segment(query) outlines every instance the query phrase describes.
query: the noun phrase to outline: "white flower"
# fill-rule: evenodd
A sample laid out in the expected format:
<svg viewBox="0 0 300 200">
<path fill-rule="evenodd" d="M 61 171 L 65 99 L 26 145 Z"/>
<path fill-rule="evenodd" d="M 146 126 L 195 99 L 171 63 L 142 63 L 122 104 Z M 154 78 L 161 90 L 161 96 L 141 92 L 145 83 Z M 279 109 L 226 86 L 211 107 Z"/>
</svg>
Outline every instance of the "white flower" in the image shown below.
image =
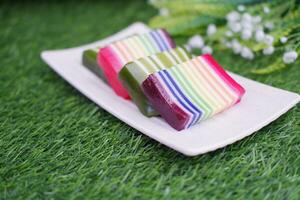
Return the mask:
<svg viewBox="0 0 300 200">
<path fill-rule="evenodd" d="M 203 47 L 204 46 L 204 42 L 203 38 L 199 35 L 195 35 L 189 39 L 187 44 L 192 48 L 199 48 L 199 49 Z"/>
<path fill-rule="evenodd" d="M 256 16 L 252 18 L 252 22 L 256 24 L 259 24 L 262 20 L 263 19 L 259 16 Z"/>
<path fill-rule="evenodd" d="M 249 29 L 245 29 L 242 31 L 242 35 L 241 36 L 243 40 L 249 40 L 252 36 L 252 31 Z"/>
<path fill-rule="evenodd" d="M 232 31 L 228 31 L 230 30 L 226 31 L 226 33 L 225 33 L 227 37 L 232 37 L 233 35 Z"/>
<path fill-rule="evenodd" d="M 264 26 L 268 29 L 271 30 L 274 28 L 274 24 L 271 22 L 266 22 Z"/>
<path fill-rule="evenodd" d="M 241 52 L 242 48 L 241 44 L 236 40 L 232 40 L 231 44 L 233 51 L 235 54 L 239 54 Z"/>
<path fill-rule="evenodd" d="M 213 52 L 212 48 L 209 46 L 204 46 L 202 49 L 202 54 L 212 54 Z"/>
<path fill-rule="evenodd" d="M 246 47 L 242 47 L 241 54 L 242 57 L 246 59 L 252 60 L 254 58 L 254 54 L 253 53 L 250 49 Z"/>
<path fill-rule="evenodd" d="M 298 54 L 296 51 L 287 51 L 289 52 L 285 52 L 283 56 L 283 62 L 287 64 L 289 64 L 295 62 L 296 58 L 297 60 Z"/>
<path fill-rule="evenodd" d="M 273 46 L 270 46 L 264 49 L 263 50 L 263 54 L 265 55 L 269 55 L 274 54 L 272 53 L 276 50 L 275 49 Z"/>
<path fill-rule="evenodd" d="M 286 43 L 288 40 L 288 38 L 286 37 L 281 37 L 280 40 L 282 44 Z"/>
<path fill-rule="evenodd" d="M 215 24 L 209 24 L 207 30 L 207 35 L 210 36 L 216 33 L 217 32 L 217 28 Z"/>
<path fill-rule="evenodd" d="M 228 25 L 232 32 L 236 33 L 241 31 L 242 27 L 240 23 L 238 22 L 230 22 Z"/>
<path fill-rule="evenodd" d="M 265 37 L 265 32 L 264 34 L 263 30 L 257 30 L 255 33 L 255 38 L 257 42 L 259 42 L 263 41 Z"/>
<path fill-rule="evenodd" d="M 164 16 L 169 16 L 170 13 L 168 9 L 166 8 L 163 8 L 159 9 L 159 15 Z"/>
<path fill-rule="evenodd" d="M 251 22 L 252 20 L 252 16 L 248 13 L 244 13 L 242 16 L 242 21 L 246 21 Z"/>
<path fill-rule="evenodd" d="M 237 10 L 241 12 L 245 11 L 245 6 L 243 5 L 238 5 Z"/>
<path fill-rule="evenodd" d="M 251 29 L 252 31 L 254 27 L 253 24 L 249 21 L 244 21 L 244 20 L 241 22 L 242 28 L 247 29 Z"/>
<path fill-rule="evenodd" d="M 266 43 L 268 45 L 272 45 L 274 41 L 274 37 L 270 35 L 265 35 L 264 39 L 264 43 Z"/>
<path fill-rule="evenodd" d="M 263 8 L 264 13 L 268 14 L 269 12 L 270 14 L 270 10 L 269 7 L 265 6 Z"/>
<path fill-rule="evenodd" d="M 241 17 L 239 13 L 237 11 L 233 11 L 231 12 L 226 15 L 226 19 L 230 22 L 235 22 L 241 19 L 239 18 Z"/>
</svg>

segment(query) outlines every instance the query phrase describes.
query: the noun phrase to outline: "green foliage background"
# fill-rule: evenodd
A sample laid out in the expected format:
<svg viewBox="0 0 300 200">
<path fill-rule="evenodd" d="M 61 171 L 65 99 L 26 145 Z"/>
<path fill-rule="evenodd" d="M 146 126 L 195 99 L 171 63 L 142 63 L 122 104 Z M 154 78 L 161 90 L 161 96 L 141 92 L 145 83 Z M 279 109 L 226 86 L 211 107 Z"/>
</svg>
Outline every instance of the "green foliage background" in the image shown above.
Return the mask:
<svg viewBox="0 0 300 200">
<path fill-rule="evenodd" d="M 178 37 L 182 36 L 189 37 L 195 34 L 200 34 L 205 36 L 206 27 L 212 23 L 218 25 L 218 33 L 212 37 L 206 37 L 206 41 L 213 46 L 214 52 L 224 50 L 224 46 L 221 42 L 225 35 L 225 16 L 231 11 L 236 10 L 238 5 L 246 5 L 246 11 L 253 15 L 260 15 L 267 21 L 274 23 L 274 29 L 269 32 L 275 39 L 276 52 L 272 56 L 262 56 L 261 50 L 267 46 L 253 41 L 244 41 L 240 40 L 241 44 L 248 46 L 254 51 L 257 57 L 265 57 L 265 61 L 261 62 L 257 60 L 251 61 L 254 65 L 260 65 L 260 68 L 252 68 L 251 71 L 257 74 L 266 74 L 286 68 L 289 65 L 285 65 L 282 60 L 282 54 L 287 49 L 295 49 L 300 55 L 300 1 L 296 0 L 281 1 L 279 0 L 227 0 L 223 1 L 219 0 L 157 0 L 150 4 L 157 9 L 165 8 L 170 11 L 170 16 L 165 16 L 157 15 L 150 20 L 150 26 L 155 27 L 165 27 L 173 36 Z M 279 40 L 280 38 L 284 36 L 288 37 L 293 35 L 294 37 L 289 39 L 288 44 L 282 45 Z M 264 14 L 263 7 L 269 7 L 272 11 L 268 14 Z M 300 64 L 299 60 L 294 65 Z"/>
<path fill-rule="evenodd" d="M 0 13 L 0 199 L 157 199 L 161 198 L 174 199 L 300 199 L 300 154 L 300 112 L 299 105 L 271 124 L 246 139 L 214 152 L 191 158 L 179 154 L 161 145 L 128 126 L 94 104 L 69 85 L 40 60 L 41 50 L 65 48 L 82 45 L 108 36 L 136 21 L 147 21 L 157 12 L 142 1 L 63 1 L 1 1 Z M 219 62 L 227 69 L 263 83 L 300 93 L 300 72 L 296 64 L 282 71 L 268 75 L 260 76 L 250 73 L 253 68 L 264 67 L 257 63 L 265 63 L 264 58 L 260 58 L 254 63 L 242 59 L 225 50 L 214 55 Z M 186 42 L 186 37 L 177 37 L 177 43 Z"/>
</svg>

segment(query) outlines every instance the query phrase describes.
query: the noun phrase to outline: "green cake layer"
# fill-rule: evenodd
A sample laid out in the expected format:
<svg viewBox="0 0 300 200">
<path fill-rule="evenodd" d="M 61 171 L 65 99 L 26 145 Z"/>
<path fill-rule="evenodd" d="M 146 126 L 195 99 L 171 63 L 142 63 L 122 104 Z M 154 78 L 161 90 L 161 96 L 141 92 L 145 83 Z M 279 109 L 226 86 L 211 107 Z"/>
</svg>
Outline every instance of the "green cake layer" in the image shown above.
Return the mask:
<svg viewBox="0 0 300 200">
<path fill-rule="evenodd" d="M 106 82 L 106 79 L 103 73 L 102 68 L 98 65 L 97 60 L 97 56 L 99 49 L 97 48 L 95 49 L 89 49 L 84 51 L 82 55 L 82 64 L 90 70 L 100 78 L 104 81 Z"/>
</svg>

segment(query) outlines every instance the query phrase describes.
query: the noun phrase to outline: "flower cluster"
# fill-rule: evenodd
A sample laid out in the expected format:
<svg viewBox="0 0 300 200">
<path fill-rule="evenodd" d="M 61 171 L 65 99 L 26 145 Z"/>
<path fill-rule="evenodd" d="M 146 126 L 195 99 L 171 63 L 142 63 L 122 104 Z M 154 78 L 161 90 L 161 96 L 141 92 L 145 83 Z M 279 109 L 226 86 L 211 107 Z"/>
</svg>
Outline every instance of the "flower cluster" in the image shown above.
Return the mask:
<svg viewBox="0 0 300 200">
<path fill-rule="evenodd" d="M 187 44 L 184 46 L 188 49 L 186 50 L 192 51 L 190 50 L 195 48 L 197 49 L 201 49 L 202 53 L 204 54 L 209 53 L 207 54 L 212 54 L 213 52 L 212 48 L 210 46 L 206 45 L 205 44 L 204 39 L 199 35 L 195 35 L 189 39 Z M 217 28 L 216 25 L 212 24 L 208 24 L 207 31 L 206 30 L 207 36 L 211 36 L 215 34 L 217 32 Z"/>
<path fill-rule="evenodd" d="M 274 41 L 274 37 L 266 32 L 268 32 L 274 28 L 273 22 L 268 21 L 264 21 L 262 17 L 258 15 L 254 16 L 246 12 L 246 8 L 242 5 L 238 6 L 238 11 L 233 11 L 227 14 L 226 18 L 227 24 L 226 39 L 224 39 L 225 46 L 232 49 L 235 54 L 240 54 L 243 58 L 252 60 L 255 56 L 251 48 L 241 44 L 238 40 L 242 40 L 246 41 L 249 40 L 253 40 L 258 43 L 262 43 L 266 46 L 263 50 L 263 55 L 270 55 L 274 53 L 275 49 L 273 45 Z M 268 14 L 271 10 L 267 7 L 263 8 L 265 14 Z M 235 37 L 238 39 L 231 39 Z"/>
<path fill-rule="evenodd" d="M 299 1 L 263 1 L 251 0 L 243 1 L 246 5 L 239 5 L 242 1 L 223 1 L 221 5 L 218 1 L 212 1 L 202 0 L 192 1 L 187 4 L 185 0 L 148 0 L 148 2 L 156 8 L 158 12 L 149 22 L 150 26 L 154 28 L 164 27 L 175 37 L 190 36 L 191 33 L 195 33 L 187 42 L 186 46 L 188 50 L 197 49 L 204 53 L 212 53 L 222 49 L 227 48 L 235 54 L 254 63 L 258 62 L 262 64 L 252 66 L 264 66 L 251 70 L 252 73 L 261 74 L 267 74 L 275 71 L 280 70 L 297 61 L 300 50 L 300 26 L 299 26 L 300 12 Z M 266 59 L 255 59 L 259 57 L 266 57 Z"/>
<path fill-rule="evenodd" d="M 204 40 L 200 35 L 195 35 L 189 39 L 187 44 L 185 46 L 188 51 L 191 51 L 191 49 L 201 49 L 202 53 L 203 54 L 207 54 L 205 53 L 212 54 L 213 52 L 213 51 L 211 47 L 207 45 L 205 45 Z"/>
<path fill-rule="evenodd" d="M 272 21 L 266 21 L 263 16 L 257 15 L 252 15 L 246 11 L 246 7 L 243 5 L 239 5 L 236 10 L 229 12 L 226 16 L 226 25 L 224 35 L 221 40 L 222 44 L 227 48 L 231 49 L 233 53 L 239 55 L 244 58 L 250 60 L 255 59 L 255 54 L 253 49 L 245 44 L 250 42 L 260 44 L 264 47 L 262 50 L 262 54 L 266 56 L 271 55 L 275 52 L 275 38 L 269 33 L 274 29 L 274 25 Z M 187 49 L 201 49 L 203 53 L 212 53 L 213 49 L 209 46 L 205 44 L 203 37 L 199 35 L 195 35 L 189 39 L 186 45 Z M 282 61 L 286 64 L 294 63 L 298 56 L 297 52 L 293 50 L 289 50 L 283 54 Z M 206 34 L 208 38 L 213 35 L 218 31 L 216 25 L 212 24 L 209 24 L 206 31 Z M 269 7 L 263 6 L 263 12 L 266 17 L 271 11 Z M 281 46 L 289 41 L 287 37 L 281 37 L 280 40 Z"/>
</svg>

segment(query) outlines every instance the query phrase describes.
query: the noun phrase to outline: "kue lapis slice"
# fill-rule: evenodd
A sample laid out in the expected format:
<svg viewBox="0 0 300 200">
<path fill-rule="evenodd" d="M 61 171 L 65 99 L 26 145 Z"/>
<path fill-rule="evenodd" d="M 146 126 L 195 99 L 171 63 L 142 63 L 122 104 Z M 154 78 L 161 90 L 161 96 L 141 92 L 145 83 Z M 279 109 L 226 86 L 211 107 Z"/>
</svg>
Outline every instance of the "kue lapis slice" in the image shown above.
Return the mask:
<svg viewBox="0 0 300 200">
<path fill-rule="evenodd" d="M 196 57 L 186 62 L 177 65 L 170 68 L 161 70 L 150 75 L 148 77 L 142 84 L 142 90 L 155 110 L 157 110 L 167 123 L 177 130 L 182 130 L 188 128 L 229 108 L 240 101 L 246 90 L 232 78 L 210 55 L 206 54 L 206 55 Z"/>
</svg>

